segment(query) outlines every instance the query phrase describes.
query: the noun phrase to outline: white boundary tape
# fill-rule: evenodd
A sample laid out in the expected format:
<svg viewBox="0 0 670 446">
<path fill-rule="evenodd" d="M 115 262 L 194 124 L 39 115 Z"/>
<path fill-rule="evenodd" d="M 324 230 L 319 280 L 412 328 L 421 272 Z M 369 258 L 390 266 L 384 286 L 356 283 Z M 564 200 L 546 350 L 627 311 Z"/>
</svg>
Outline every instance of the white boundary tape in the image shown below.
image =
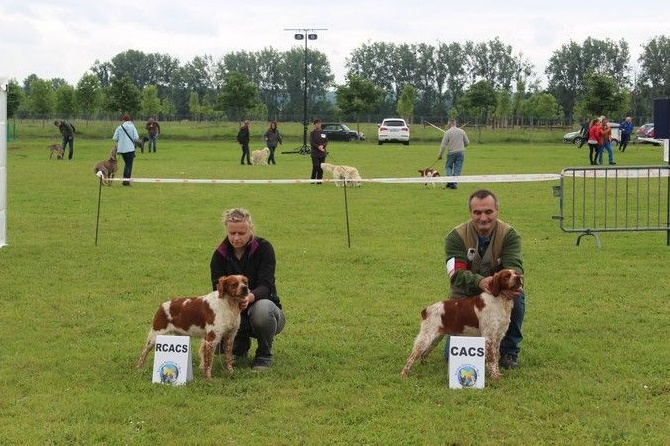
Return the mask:
<svg viewBox="0 0 670 446">
<path fill-rule="evenodd" d="M 449 183 L 453 182 L 460 183 L 484 183 L 507 182 L 526 182 L 560 180 L 561 174 L 508 174 L 506 175 L 487 175 L 465 176 L 450 177 L 446 176 L 425 178 L 423 177 L 401 178 L 375 178 L 356 180 L 357 181 L 371 183 Z M 306 179 L 185 179 L 163 178 L 133 178 L 129 179 L 115 178 L 111 181 L 129 181 L 132 183 L 170 183 L 193 184 L 311 184 L 318 180 Z M 343 180 L 325 179 L 319 180 L 325 183 L 339 181 Z"/>
</svg>

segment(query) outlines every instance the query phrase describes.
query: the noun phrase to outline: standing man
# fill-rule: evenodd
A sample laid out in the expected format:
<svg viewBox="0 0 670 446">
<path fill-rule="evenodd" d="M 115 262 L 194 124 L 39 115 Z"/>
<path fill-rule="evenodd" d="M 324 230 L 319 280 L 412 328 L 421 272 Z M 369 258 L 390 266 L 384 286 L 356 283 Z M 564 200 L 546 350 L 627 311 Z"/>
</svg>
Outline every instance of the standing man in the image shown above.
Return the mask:
<svg viewBox="0 0 670 446">
<path fill-rule="evenodd" d="M 73 141 L 75 132 L 73 126 L 67 122 L 63 120 L 56 120 L 53 125 L 57 126 L 62 136 L 62 147 L 64 152 L 66 148 L 69 145 L 68 159 L 71 160 L 73 157 Z"/>
<path fill-rule="evenodd" d="M 620 123 L 619 127 L 621 134 L 621 141 L 619 146 L 619 150 L 624 153 L 630 139 L 633 129 L 632 118 L 627 116 L 624 121 Z"/>
<path fill-rule="evenodd" d="M 523 275 L 523 262 L 521 252 L 521 238 L 513 227 L 498 219 L 498 199 L 490 190 L 481 189 L 474 192 L 468 199 L 470 220 L 458 226 L 448 233 L 445 239 L 446 266 L 450 282 L 449 299 L 456 299 L 474 295 L 488 290 L 492 275 L 502 269 L 512 268 Z M 500 346 L 500 367 L 505 368 L 518 368 L 519 345 L 523 337 L 521 331 L 525 310 L 525 296 L 523 290 L 514 301 L 509 326 Z M 448 360 L 448 352 L 449 341 L 445 345 L 445 356 Z"/>
<path fill-rule="evenodd" d="M 445 174 L 448 176 L 460 176 L 464 160 L 464 153 L 465 149 L 469 144 L 469 140 L 465 131 L 458 127 L 454 118 L 449 121 L 449 128 L 443 136 L 438 154 L 438 159 L 442 159 L 445 148 L 447 148 L 447 159 L 445 165 Z M 457 183 L 447 183 L 446 188 L 457 189 Z"/>
<path fill-rule="evenodd" d="M 153 117 L 150 117 L 146 123 L 145 128 L 148 133 L 149 142 L 148 153 L 151 153 L 153 147 L 153 153 L 156 153 L 156 142 L 158 137 L 160 133 L 160 126 Z"/>
<path fill-rule="evenodd" d="M 249 143 L 250 139 L 249 126 L 249 121 L 245 120 L 242 124 L 239 131 L 237 136 L 237 140 L 240 145 L 242 150 L 241 165 L 245 165 L 245 157 L 246 159 L 246 164 L 251 166 Z"/>
<path fill-rule="evenodd" d="M 121 155 L 124 161 L 123 186 L 131 186 L 130 179 L 132 175 L 132 171 L 135 154 L 135 141 L 140 138 L 137 130 L 128 114 L 124 114 L 121 119 L 121 123 L 116 129 L 113 136 L 113 140 L 116 142 L 117 154 Z"/>
<path fill-rule="evenodd" d="M 323 171 L 321 167 L 321 163 L 325 162 L 327 153 L 326 148 L 328 143 L 326 134 L 321 130 L 322 121 L 317 117 L 313 122 L 314 128 L 310 135 L 312 168 L 311 179 L 314 180 L 321 180 L 323 177 Z M 322 181 L 317 181 L 316 184 L 322 184 Z"/>
</svg>

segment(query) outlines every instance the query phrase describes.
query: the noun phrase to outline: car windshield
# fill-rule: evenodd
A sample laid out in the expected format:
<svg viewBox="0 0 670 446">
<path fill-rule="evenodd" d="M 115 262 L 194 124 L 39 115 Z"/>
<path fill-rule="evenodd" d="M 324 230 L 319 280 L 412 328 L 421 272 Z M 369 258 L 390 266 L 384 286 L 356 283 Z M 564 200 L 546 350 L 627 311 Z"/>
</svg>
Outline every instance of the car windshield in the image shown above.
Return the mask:
<svg viewBox="0 0 670 446">
<path fill-rule="evenodd" d="M 384 121 L 384 125 L 396 127 L 405 126 L 405 125 L 404 121 L 400 120 L 387 120 L 389 121 Z"/>
<path fill-rule="evenodd" d="M 342 124 L 341 127 L 343 131 L 349 132 L 350 130 L 347 125 Z"/>
</svg>

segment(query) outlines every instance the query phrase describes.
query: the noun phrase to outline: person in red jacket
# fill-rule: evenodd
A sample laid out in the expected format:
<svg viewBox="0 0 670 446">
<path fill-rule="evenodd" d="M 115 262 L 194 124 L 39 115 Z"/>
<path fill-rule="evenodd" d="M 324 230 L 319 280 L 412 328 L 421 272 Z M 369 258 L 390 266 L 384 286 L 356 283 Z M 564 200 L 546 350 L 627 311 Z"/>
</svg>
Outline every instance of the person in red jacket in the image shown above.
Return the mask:
<svg viewBox="0 0 670 446">
<path fill-rule="evenodd" d="M 597 118 L 592 120 L 589 129 L 588 137 L 589 153 L 590 165 L 597 165 L 597 157 L 602 147 L 604 140 L 603 133 L 599 118 Z"/>
</svg>

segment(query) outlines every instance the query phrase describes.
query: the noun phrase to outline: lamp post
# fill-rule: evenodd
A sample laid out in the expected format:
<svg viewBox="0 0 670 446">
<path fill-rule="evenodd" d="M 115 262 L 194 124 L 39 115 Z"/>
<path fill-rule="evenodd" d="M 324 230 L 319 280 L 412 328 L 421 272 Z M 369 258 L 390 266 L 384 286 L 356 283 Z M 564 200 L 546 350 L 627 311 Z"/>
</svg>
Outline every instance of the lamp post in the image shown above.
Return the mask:
<svg viewBox="0 0 670 446">
<path fill-rule="evenodd" d="M 294 40 L 304 40 L 304 68 L 303 91 L 303 145 L 290 152 L 283 152 L 286 153 L 294 153 L 307 154 L 311 152 L 310 148 L 307 144 L 307 134 L 308 130 L 307 113 L 308 68 L 307 59 L 308 40 L 317 40 L 318 36 L 315 32 L 316 31 L 328 30 L 324 28 L 299 28 L 295 29 L 285 29 L 285 31 L 294 31 Z"/>
</svg>

